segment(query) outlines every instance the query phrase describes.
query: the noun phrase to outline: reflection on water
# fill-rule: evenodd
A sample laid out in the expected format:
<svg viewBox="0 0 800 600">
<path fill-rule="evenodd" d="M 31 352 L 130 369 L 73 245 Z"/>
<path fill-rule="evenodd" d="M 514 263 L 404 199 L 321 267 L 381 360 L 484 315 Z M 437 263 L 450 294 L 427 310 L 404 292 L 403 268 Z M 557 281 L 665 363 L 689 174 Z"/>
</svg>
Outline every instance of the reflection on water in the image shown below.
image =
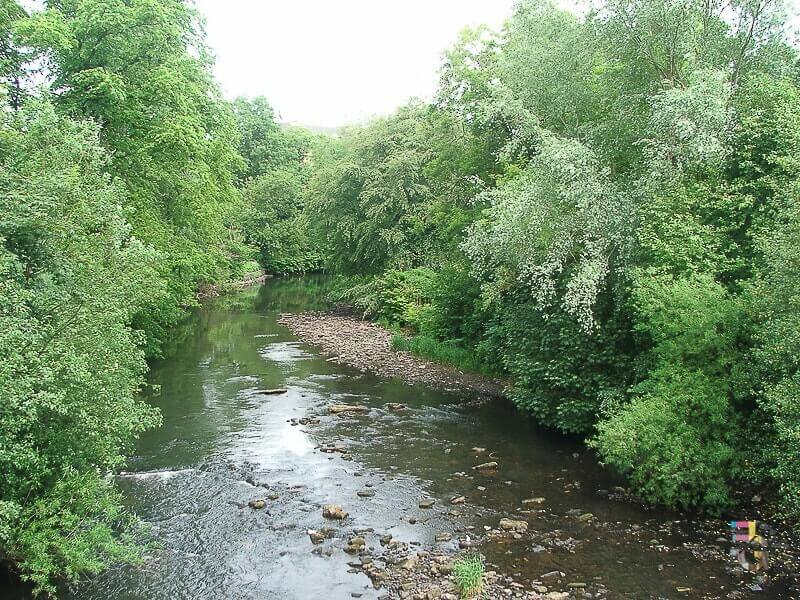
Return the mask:
<svg viewBox="0 0 800 600">
<path fill-rule="evenodd" d="M 149 399 L 163 411 L 163 427 L 144 434 L 119 483 L 131 508 L 151 527 L 156 541 L 143 566 L 114 569 L 72 593 L 79 599 L 270 598 L 376 598 L 379 594 L 364 575 L 348 567 L 343 538 L 354 528 L 374 528 L 374 535 L 390 533 L 400 540 L 432 544 L 437 533 L 481 532 L 504 516 L 518 516 L 524 498 L 543 497 L 543 503 L 524 515 L 533 530 L 543 534 L 536 542 L 508 539 L 484 547 L 490 561 L 528 584 L 547 571 L 564 571 L 566 580 L 603 584 L 609 598 L 674 598 L 678 587 L 691 587 L 696 597 L 724 597 L 735 585 L 723 568 L 729 546 L 719 545 L 719 559 L 697 562 L 689 546 L 699 540 L 675 534 L 671 524 L 677 515 L 659 511 L 645 511 L 601 492 L 619 484 L 598 468 L 592 455 L 570 440 L 539 431 L 526 419 L 505 405 L 466 403 L 458 396 L 381 380 L 324 360 L 275 322 L 280 312 L 321 308 L 325 281 L 315 279 L 271 281 L 261 288 L 207 303 L 176 335 L 165 358 L 153 365 L 150 380 L 162 393 Z M 322 527 L 321 505 L 332 502 L 341 504 L 352 514 L 337 536 L 320 546 L 312 546 L 305 531 Z M 323 407 L 332 402 L 357 402 L 370 408 L 368 414 L 353 419 L 328 416 Z M 497 474 L 481 474 L 471 469 L 489 454 L 501 464 Z M 348 454 L 323 453 L 318 448 L 331 443 L 347 448 Z M 589 526 L 573 515 L 591 512 L 602 527 Z M 427 511 L 417 507 L 421 497 L 437 498 L 435 508 Z M 257 395 L 258 388 L 288 388 L 283 395 Z M 263 511 L 247 508 L 249 499 L 267 498 Z M 466 503 L 454 511 L 449 498 L 465 495 Z M 399 413 L 384 407 L 393 401 L 409 407 Z M 299 425 L 300 418 L 317 415 L 321 422 Z M 375 496 L 362 498 L 356 492 L 369 488 Z M 441 545 L 455 551 L 456 540 Z"/>
</svg>

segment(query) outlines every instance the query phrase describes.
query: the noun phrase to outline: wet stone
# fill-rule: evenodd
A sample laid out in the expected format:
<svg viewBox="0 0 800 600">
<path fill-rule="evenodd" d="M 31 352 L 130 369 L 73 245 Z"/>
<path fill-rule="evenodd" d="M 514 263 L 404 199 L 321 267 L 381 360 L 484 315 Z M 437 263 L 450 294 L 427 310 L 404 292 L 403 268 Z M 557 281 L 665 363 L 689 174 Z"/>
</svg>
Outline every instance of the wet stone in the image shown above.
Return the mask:
<svg viewBox="0 0 800 600">
<path fill-rule="evenodd" d="M 340 505 L 330 504 L 323 507 L 323 517 L 330 519 L 339 520 L 345 519 L 349 515 Z"/>
</svg>

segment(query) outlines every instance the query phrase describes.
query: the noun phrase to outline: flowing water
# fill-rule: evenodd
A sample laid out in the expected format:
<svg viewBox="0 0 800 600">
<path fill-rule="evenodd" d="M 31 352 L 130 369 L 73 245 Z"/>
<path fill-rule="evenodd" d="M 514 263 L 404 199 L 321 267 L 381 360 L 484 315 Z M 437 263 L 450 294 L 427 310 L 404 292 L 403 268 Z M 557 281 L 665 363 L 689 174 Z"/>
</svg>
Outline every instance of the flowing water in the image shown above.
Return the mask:
<svg viewBox="0 0 800 600">
<path fill-rule="evenodd" d="M 573 441 L 537 430 L 528 420 L 500 402 L 479 403 L 473 399 L 380 379 L 325 360 L 275 322 L 279 314 L 321 306 L 320 280 L 273 280 L 261 288 L 206 303 L 183 328 L 164 359 L 154 364 L 148 382 L 161 391 L 149 399 L 163 411 L 163 426 L 144 435 L 119 482 L 129 505 L 151 529 L 155 539 L 142 566 L 115 568 L 68 594 L 81 599 L 279 599 L 375 598 L 386 592 L 374 589 L 365 575 L 346 565 L 353 558 L 341 550 L 353 528 L 374 528 L 367 545 L 379 547 L 376 536 L 390 532 L 396 539 L 457 551 L 457 538 L 474 537 L 506 516 L 528 519 L 537 540 L 504 538 L 480 547 L 489 562 L 527 586 L 545 572 L 559 570 L 567 574 L 552 590 L 571 582 L 584 582 L 607 598 L 684 598 L 727 597 L 732 590 L 748 588 L 728 572 L 727 544 L 673 513 L 645 509 L 614 497 L 615 480 L 597 465 L 595 456 Z M 306 532 L 326 525 L 320 510 L 325 503 L 340 503 L 351 516 L 339 526 L 343 534 L 314 547 Z M 357 402 L 371 408 L 366 416 L 346 418 L 327 415 L 324 406 L 332 402 Z M 501 463 L 497 474 L 480 475 L 471 467 L 491 458 Z M 347 446 L 347 455 L 322 453 L 318 447 L 331 442 Z M 523 498 L 545 497 L 530 513 L 519 513 Z M 247 508 L 249 499 L 270 497 L 264 510 Z M 286 387 L 284 395 L 258 395 L 256 389 Z M 408 410 L 396 413 L 384 407 L 389 401 L 407 404 Z M 442 532 L 453 532 L 453 541 L 436 544 L 433 537 Z M 297 418 L 319 415 L 319 424 L 297 425 Z M 437 499 L 432 510 L 418 508 L 421 498 Z M 594 524 L 581 522 L 575 514 L 593 513 Z M 450 498 L 465 495 L 464 506 L 450 507 Z M 358 490 L 373 489 L 374 497 L 358 497 Z M 713 556 L 703 561 L 695 557 L 699 550 Z M 767 590 L 751 597 L 777 597 Z"/>
</svg>

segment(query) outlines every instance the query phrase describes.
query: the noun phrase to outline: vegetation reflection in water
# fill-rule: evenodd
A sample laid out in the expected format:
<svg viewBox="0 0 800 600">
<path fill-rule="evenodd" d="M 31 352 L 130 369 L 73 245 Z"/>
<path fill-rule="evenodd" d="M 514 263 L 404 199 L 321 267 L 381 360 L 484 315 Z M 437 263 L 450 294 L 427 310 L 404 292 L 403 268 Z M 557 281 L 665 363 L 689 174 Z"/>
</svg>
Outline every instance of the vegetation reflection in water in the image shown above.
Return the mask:
<svg viewBox="0 0 800 600">
<path fill-rule="evenodd" d="M 156 543 L 143 566 L 113 570 L 75 592 L 74 598 L 282 598 L 349 598 L 352 592 L 377 597 L 365 575 L 348 573 L 348 556 L 338 547 L 328 556 L 314 553 L 305 531 L 322 526 L 321 505 L 331 502 L 342 504 L 352 517 L 346 528 L 370 527 L 404 540 L 432 544 L 436 533 L 495 526 L 500 518 L 514 515 L 526 497 L 544 496 L 543 513 L 528 515 L 532 528 L 577 543 L 574 551 L 537 552 L 527 543 L 509 540 L 480 548 L 491 563 L 530 582 L 549 570 L 562 570 L 569 581 L 601 580 L 614 596 L 669 597 L 679 585 L 710 593 L 733 588 L 719 561 L 698 563 L 687 550 L 671 552 L 668 560 L 647 542 L 654 537 L 671 548 L 695 539 L 670 536 L 658 530 L 677 517 L 662 511 L 646 511 L 596 494 L 617 484 L 596 465 L 596 459 L 575 442 L 540 430 L 503 403 L 477 403 L 468 398 L 379 379 L 323 359 L 275 322 L 281 312 L 324 307 L 325 278 L 276 279 L 259 289 L 211 301 L 195 313 L 165 358 L 154 364 L 148 383 L 161 391 L 149 399 L 163 411 L 164 427 L 146 433 L 120 482 L 129 505 L 152 528 Z M 371 408 L 369 416 L 352 419 L 322 416 L 319 425 L 294 426 L 290 420 L 318 413 L 330 401 L 356 401 Z M 498 475 L 473 475 L 477 447 L 485 448 L 502 463 Z M 588 528 L 567 514 L 572 508 L 591 513 L 609 528 Z M 320 453 L 317 447 L 331 441 L 347 445 L 349 457 Z M 448 516 L 449 498 L 465 494 L 468 506 L 458 517 Z M 267 493 L 275 495 L 264 511 L 244 509 L 249 499 Z M 287 387 L 285 396 L 258 396 L 253 390 L 268 387 Z M 417 505 L 422 496 L 439 499 L 433 511 L 421 511 Z M 410 408 L 404 414 L 383 410 L 388 402 L 402 402 Z M 372 483 L 374 498 L 359 498 L 355 492 Z"/>
</svg>

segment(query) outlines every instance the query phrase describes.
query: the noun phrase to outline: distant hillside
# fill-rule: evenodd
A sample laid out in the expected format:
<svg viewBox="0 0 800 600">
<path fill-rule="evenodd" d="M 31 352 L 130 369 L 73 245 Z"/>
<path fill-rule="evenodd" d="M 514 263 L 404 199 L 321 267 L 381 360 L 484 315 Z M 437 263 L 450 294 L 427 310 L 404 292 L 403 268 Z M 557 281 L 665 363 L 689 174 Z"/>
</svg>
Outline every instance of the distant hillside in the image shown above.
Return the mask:
<svg viewBox="0 0 800 600">
<path fill-rule="evenodd" d="M 284 122 L 279 125 L 284 129 L 292 127 L 301 127 L 315 133 L 327 135 L 334 137 L 337 137 L 340 129 L 340 127 L 331 127 L 312 125 L 296 122 Z"/>
</svg>

